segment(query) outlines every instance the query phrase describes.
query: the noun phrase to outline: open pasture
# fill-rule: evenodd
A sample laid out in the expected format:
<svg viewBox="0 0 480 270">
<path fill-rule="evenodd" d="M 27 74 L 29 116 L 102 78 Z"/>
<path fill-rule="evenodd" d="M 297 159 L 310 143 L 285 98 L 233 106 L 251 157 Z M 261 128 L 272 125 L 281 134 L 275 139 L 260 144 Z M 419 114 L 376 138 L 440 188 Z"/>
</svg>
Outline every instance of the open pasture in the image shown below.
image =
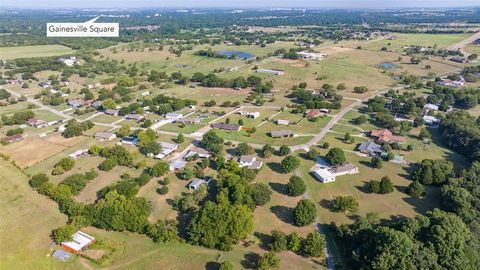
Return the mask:
<svg viewBox="0 0 480 270">
<path fill-rule="evenodd" d="M 7 47 L 2 47 L 0 50 L 0 59 L 4 60 L 8 60 L 20 58 L 40 57 L 53 56 L 65 55 L 74 53 L 75 51 L 67 47 L 60 45 L 40 45 L 36 46 L 29 46 Z"/>
</svg>

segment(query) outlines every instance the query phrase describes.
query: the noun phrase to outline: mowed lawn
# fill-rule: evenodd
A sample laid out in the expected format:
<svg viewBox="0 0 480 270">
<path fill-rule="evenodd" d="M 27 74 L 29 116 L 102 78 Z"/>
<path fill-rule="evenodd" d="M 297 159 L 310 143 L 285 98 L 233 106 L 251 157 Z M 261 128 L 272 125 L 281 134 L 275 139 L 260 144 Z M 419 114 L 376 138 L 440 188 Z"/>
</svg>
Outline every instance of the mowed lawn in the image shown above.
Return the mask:
<svg viewBox="0 0 480 270">
<path fill-rule="evenodd" d="M 419 199 L 412 198 L 405 193 L 405 189 L 412 182 L 409 179 L 409 167 L 389 162 L 384 162 L 384 166 L 381 170 L 370 167 L 370 159 L 361 157 L 355 154 L 346 152 L 347 159 L 360 169 L 358 174 L 337 177 L 335 182 L 324 184 L 316 180 L 309 172 L 315 162 L 308 160 L 302 160 L 301 171 L 302 176 L 306 181 L 311 198 L 315 201 L 321 223 L 326 224 L 333 222 L 338 224 L 349 223 L 353 221 L 350 215 L 333 211 L 330 206 L 333 199 L 337 196 L 352 196 L 359 202 L 359 208 L 357 213 L 352 213 L 363 216 L 371 212 L 377 212 L 381 218 L 390 218 L 400 216 L 413 216 L 417 214 L 421 214 L 440 205 L 439 195 L 440 189 L 433 187 L 427 187 L 427 197 Z M 366 192 L 365 188 L 368 181 L 375 180 L 379 181 L 384 175 L 388 175 L 395 187 L 394 193 L 386 194 L 371 194 Z M 326 150 L 321 150 L 322 154 L 326 154 Z"/>
<path fill-rule="evenodd" d="M 21 172 L 5 160 L 0 159 L 0 179 L 2 183 L 2 187 L 0 190 L 0 213 L 1 217 L 0 228 L 0 269 L 80 269 L 80 265 L 74 260 L 64 263 L 55 260 L 49 256 L 53 252 L 50 235 L 52 230 L 59 227 L 67 223 L 67 217 L 59 212 L 58 207 L 55 203 L 46 197 L 40 195 L 28 185 L 28 177 Z"/>
<path fill-rule="evenodd" d="M 75 51 L 67 47 L 60 45 L 39 45 L 37 46 L 28 46 L 8 47 L 4 47 L 0 49 L 0 59 L 7 60 L 20 58 L 41 57 L 53 56 L 71 54 L 75 52 Z"/>
</svg>

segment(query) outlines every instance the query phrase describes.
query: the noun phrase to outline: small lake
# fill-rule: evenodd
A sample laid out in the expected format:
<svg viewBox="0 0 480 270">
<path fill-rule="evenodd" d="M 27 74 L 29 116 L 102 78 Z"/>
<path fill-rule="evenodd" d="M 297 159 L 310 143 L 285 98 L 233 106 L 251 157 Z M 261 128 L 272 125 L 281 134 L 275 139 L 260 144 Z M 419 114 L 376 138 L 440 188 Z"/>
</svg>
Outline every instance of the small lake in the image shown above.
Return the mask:
<svg viewBox="0 0 480 270">
<path fill-rule="evenodd" d="M 378 64 L 377 67 L 383 69 L 387 69 L 389 70 L 398 68 L 398 66 L 392 63 L 388 62 L 385 62 Z"/>
<path fill-rule="evenodd" d="M 219 51 L 218 54 L 225 55 L 228 57 L 230 57 L 234 55 L 239 59 L 249 59 L 255 57 L 255 55 L 246 52 L 236 51 Z"/>
</svg>

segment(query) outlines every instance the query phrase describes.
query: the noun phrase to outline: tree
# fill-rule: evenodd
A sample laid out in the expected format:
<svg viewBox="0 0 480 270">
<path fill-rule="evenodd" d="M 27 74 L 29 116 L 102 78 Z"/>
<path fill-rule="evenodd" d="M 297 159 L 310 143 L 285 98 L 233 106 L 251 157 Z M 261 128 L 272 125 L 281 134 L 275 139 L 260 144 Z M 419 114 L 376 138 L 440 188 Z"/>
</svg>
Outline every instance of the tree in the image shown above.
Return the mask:
<svg viewBox="0 0 480 270">
<path fill-rule="evenodd" d="M 129 135 L 130 135 L 131 130 L 130 132 L 130 130 L 131 128 L 129 124 L 122 124 L 122 126 L 120 128 L 116 133 L 117 136 L 121 138 L 125 137 Z"/>
<path fill-rule="evenodd" d="M 310 159 L 315 161 L 319 155 L 319 152 L 314 148 L 310 149 L 307 153 L 307 155 Z"/>
<path fill-rule="evenodd" d="M 346 162 L 346 159 L 344 153 L 342 149 L 337 147 L 333 147 L 335 148 L 330 149 L 326 156 L 325 157 L 327 162 L 331 165 L 335 165 L 342 164 Z"/>
<path fill-rule="evenodd" d="M 345 142 L 349 142 L 353 139 L 352 138 L 351 134 L 347 132 L 346 134 L 345 132 L 344 139 Z"/>
<path fill-rule="evenodd" d="M 164 161 L 159 161 L 155 164 L 154 164 L 150 170 L 150 175 L 154 177 L 159 177 L 165 175 L 165 173 L 169 171 L 169 165 Z"/>
<path fill-rule="evenodd" d="M 356 125 L 360 125 L 365 124 L 368 120 L 368 118 L 364 115 L 362 115 L 358 117 L 353 120 L 353 121 Z"/>
<path fill-rule="evenodd" d="M 380 182 L 380 193 L 382 194 L 386 194 L 390 193 L 394 191 L 394 187 L 393 184 L 388 176 L 383 176 Z"/>
<path fill-rule="evenodd" d="M 289 195 L 294 197 L 299 196 L 305 193 L 306 189 L 306 185 L 303 179 L 299 177 L 294 175 L 295 176 L 290 177 L 289 181 L 287 185 L 287 190 Z"/>
<path fill-rule="evenodd" d="M 47 184 L 49 179 L 45 173 L 40 173 L 33 175 L 30 181 L 29 182 L 30 186 L 36 189 L 37 189 Z"/>
<path fill-rule="evenodd" d="M 438 160 L 424 159 L 417 167 L 413 173 L 412 178 L 419 181 L 423 184 L 428 185 L 434 184 L 435 185 L 440 185 L 447 182 L 448 178 L 453 177 L 455 174 L 453 169 L 453 165 L 450 161 L 442 160 Z"/>
<path fill-rule="evenodd" d="M 234 270 L 234 264 L 229 261 L 223 261 L 220 265 L 219 270 Z"/>
<path fill-rule="evenodd" d="M 315 220 L 316 216 L 316 211 L 315 204 L 311 200 L 303 199 L 297 203 L 297 205 L 294 210 L 294 214 L 295 224 L 298 226 L 303 226 L 311 224 Z"/>
<path fill-rule="evenodd" d="M 323 235 L 316 231 L 309 233 L 306 238 L 305 241 L 303 248 L 303 252 L 305 256 L 310 257 L 323 257 L 325 254 L 326 243 L 324 235 Z"/>
<path fill-rule="evenodd" d="M 196 172 L 195 168 L 188 166 L 189 167 L 185 167 L 178 175 L 180 179 L 185 180 L 189 180 L 195 177 L 196 173 Z"/>
<path fill-rule="evenodd" d="M 290 147 L 289 147 L 285 145 L 281 145 L 279 149 L 279 155 L 281 156 L 285 156 L 289 154 L 290 154 L 291 150 Z"/>
<path fill-rule="evenodd" d="M 277 269 L 279 266 L 280 260 L 274 252 L 268 252 L 261 256 L 258 262 L 258 266 L 256 267 L 260 270 L 262 270 Z"/>
<path fill-rule="evenodd" d="M 177 135 L 177 138 L 175 140 L 176 143 L 180 144 L 184 142 L 184 135 L 180 133 Z"/>
<path fill-rule="evenodd" d="M 251 186 L 251 192 L 252 198 L 256 206 L 262 206 L 268 203 L 271 199 L 272 191 L 268 185 L 263 183 L 256 183 Z"/>
<path fill-rule="evenodd" d="M 341 83 L 337 85 L 336 89 L 339 90 L 345 90 L 346 88 L 346 87 L 345 83 Z"/>
<path fill-rule="evenodd" d="M 429 131 L 425 128 L 422 128 L 420 131 L 419 135 L 419 139 L 422 140 L 427 139 L 431 139 L 431 135 Z"/>
<path fill-rule="evenodd" d="M 213 131 L 208 131 L 208 132 L 204 134 L 202 140 L 202 144 L 206 149 L 211 151 L 220 153 L 221 151 L 222 146 L 224 142 L 224 140 L 220 137 Z"/>
<path fill-rule="evenodd" d="M 355 198 L 351 196 L 337 196 L 334 200 L 332 205 L 334 210 L 341 212 L 354 212 L 358 209 L 358 205 L 359 205 Z"/>
<path fill-rule="evenodd" d="M 70 224 L 66 224 L 68 225 L 64 225 L 54 230 L 53 235 L 53 237 L 56 243 L 59 244 L 62 242 L 71 240 L 72 239 L 72 235 L 76 232 L 76 228 L 72 225 Z"/>
<path fill-rule="evenodd" d="M 302 244 L 302 240 L 300 236 L 297 232 L 294 232 L 290 234 L 288 238 L 288 249 L 292 251 L 293 252 L 298 252 L 300 249 Z"/>
<path fill-rule="evenodd" d="M 424 186 L 418 181 L 414 181 L 407 187 L 406 192 L 407 194 L 413 197 L 418 198 L 422 197 L 426 194 Z"/>
<path fill-rule="evenodd" d="M 371 160 L 372 167 L 378 169 L 379 169 L 383 168 L 383 160 L 379 157 L 373 157 Z"/>
<path fill-rule="evenodd" d="M 92 145 L 89 150 L 88 153 L 93 156 L 98 156 L 100 153 L 102 149 L 100 146 L 96 145 Z"/>
<path fill-rule="evenodd" d="M 279 252 L 287 250 L 288 246 L 288 242 L 287 235 L 283 232 L 278 230 L 274 230 L 270 233 L 272 233 L 271 238 L 272 239 L 269 245 L 270 250 L 274 252 Z"/>
<path fill-rule="evenodd" d="M 103 171 L 109 171 L 114 168 L 117 164 L 116 160 L 112 159 L 113 158 L 109 158 L 107 159 L 106 159 L 99 164 L 98 168 Z"/>
<path fill-rule="evenodd" d="M 144 145 L 139 148 L 140 152 L 146 155 L 157 155 L 161 152 L 161 148 L 160 144 L 155 141 L 154 139 L 143 144 Z"/>
<path fill-rule="evenodd" d="M 262 149 L 262 154 L 264 158 L 268 158 L 271 157 L 274 151 L 274 149 L 270 144 L 266 144 Z"/>
<path fill-rule="evenodd" d="M 290 155 L 286 157 L 281 161 L 281 169 L 282 173 L 288 173 L 293 171 L 299 167 L 300 165 L 300 161 L 297 157 Z"/>
<path fill-rule="evenodd" d="M 367 188 L 370 193 L 380 193 L 380 182 L 378 181 L 373 180 L 368 183 Z"/>
<path fill-rule="evenodd" d="M 254 149 L 246 143 L 239 143 L 236 149 L 236 154 L 240 156 L 243 155 L 249 155 L 254 153 Z"/>
<path fill-rule="evenodd" d="M 102 102 L 102 106 L 103 110 L 114 109 L 116 109 L 117 105 L 113 99 L 109 98 L 107 99 L 106 99 Z"/>
<path fill-rule="evenodd" d="M 146 234 L 155 242 L 163 243 L 168 242 L 174 241 L 179 239 L 178 235 L 178 231 L 177 227 L 178 223 L 176 220 L 159 220 L 154 224 L 149 224 L 146 229 Z"/>
<path fill-rule="evenodd" d="M 253 218 L 252 213 L 249 208 L 244 205 L 240 204 L 231 205 L 223 193 L 218 199 L 219 203 L 209 201 L 197 211 L 193 215 L 188 228 L 188 238 L 191 243 L 201 245 L 210 248 L 214 248 L 226 251 L 231 249 L 234 243 L 246 237 L 251 231 L 253 227 Z"/>
</svg>

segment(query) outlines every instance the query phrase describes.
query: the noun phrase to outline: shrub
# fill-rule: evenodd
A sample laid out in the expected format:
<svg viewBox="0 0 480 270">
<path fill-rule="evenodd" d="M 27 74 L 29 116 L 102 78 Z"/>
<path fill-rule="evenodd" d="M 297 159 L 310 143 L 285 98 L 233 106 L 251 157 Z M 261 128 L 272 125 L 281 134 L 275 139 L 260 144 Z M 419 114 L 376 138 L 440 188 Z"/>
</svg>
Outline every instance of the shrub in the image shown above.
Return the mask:
<svg viewBox="0 0 480 270">
<path fill-rule="evenodd" d="M 287 236 L 284 232 L 277 230 L 273 230 L 272 233 L 271 239 L 272 237 L 272 239 L 269 245 L 270 250 L 274 252 L 279 252 L 287 250 L 288 242 Z"/>
<path fill-rule="evenodd" d="M 380 192 L 381 194 L 385 194 L 390 193 L 394 191 L 394 187 L 393 184 L 388 176 L 383 176 L 380 182 Z"/>
<path fill-rule="evenodd" d="M 289 154 L 290 154 L 291 150 L 288 146 L 284 145 L 282 145 L 281 147 L 280 145 L 279 151 L 279 155 L 281 156 L 285 156 Z"/>
<path fill-rule="evenodd" d="M 275 253 L 271 252 L 267 253 L 265 253 L 265 254 L 261 256 L 258 262 L 258 269 L 261 270 L 265 270 L 274 269 L 278 268 L 280 261 L 280 260 L 276 255 Z"/>
<path fill-rule="evenodd" d="M 268 203 L 271 199 L 272 191 L 268 185 L 263 183 L 256 183 L 251 186 L 251 190 L 252 198 L 256 206 L 262 206 Z"/>
<path fill-rule="evenodd" d="M 327 162 L 332 165 L 342 164 L 346 162 L 346 159 L 344 153 L 342 149 L 337 147 L 333 147 L 335 148 L 330 149 L 326 156 L 325 157 Z"/>
<path fill-rule="evenodd" d="M 332 205 L 335 210 L 341 212 L 355 212 L 358 208 L 358 203 L 354 197 L 350 196 L 337 196 L 334 200 Z"/>
<path fill-rule="evenodd" d="M 368 183 L 367 188 L 370 193 L 379 193 L 380 191 L 380 183 L 379 181 L 375 181 L 373 180 Z"/>
<path fill-rule="evenodd" d="M 117 164 L 116 160 L 109 158 L 110 159 L 106 159 L 99 164 L 98 168 L 103 171 L 109 171 L 114 168 Z"/>
<path fill-rule="evenodd" d="M 39 173 L 32 176 L 31 180 L 29 182 L 30 186 L 36 189 L 46 184 L 46 182 L 47 184 L 49 179 L 47 175 L 43 173 Z"/>
<path fill-rule="evenodd" d="M 375 168 L 379 169 L 383 168 L 383 160 L 379 157 L 373 157 L 371 160 L 372 167 Z"/>
<path fill-rule="evenodd" d="M 168 193 L 169 189 L 167 186 L 163 186 L 157 189 L 157 193 L 163 195 Z"/>
</svg>

